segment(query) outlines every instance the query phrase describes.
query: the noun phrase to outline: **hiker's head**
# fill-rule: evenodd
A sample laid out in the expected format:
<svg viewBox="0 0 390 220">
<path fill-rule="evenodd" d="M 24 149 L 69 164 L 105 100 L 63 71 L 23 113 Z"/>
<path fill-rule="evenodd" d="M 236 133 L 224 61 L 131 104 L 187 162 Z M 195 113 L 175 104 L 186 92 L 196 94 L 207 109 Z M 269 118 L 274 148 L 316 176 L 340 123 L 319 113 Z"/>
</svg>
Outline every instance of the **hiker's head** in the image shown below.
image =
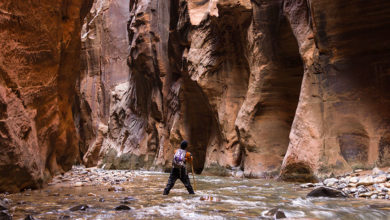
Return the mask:
<svg viewBox="0 0 390 220">
<path fill-rule="evenodd" d="M 185 149 L 187 148 L 188 144 L 188 142 L 184 140 L 181 142 L 180 148 L 184 150 Z"/>
</svg>

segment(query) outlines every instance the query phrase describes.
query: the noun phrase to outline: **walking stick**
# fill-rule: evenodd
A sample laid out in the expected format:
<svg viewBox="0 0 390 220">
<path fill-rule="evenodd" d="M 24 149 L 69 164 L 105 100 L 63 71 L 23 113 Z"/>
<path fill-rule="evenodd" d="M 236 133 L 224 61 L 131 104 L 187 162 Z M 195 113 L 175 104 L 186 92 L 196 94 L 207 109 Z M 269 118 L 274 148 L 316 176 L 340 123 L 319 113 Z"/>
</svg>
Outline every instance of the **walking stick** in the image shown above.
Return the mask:
<svg viewBox="0 0 390 220">
<path fill-rule="evenodd" d="M 195 176 L 194 177 L 195 173 L 194 172 L 193 161 L 191 162 L 192 170 L 193 177 L 194 187 L 194 191 L 196 191 L 196 187 Z"/>
</svg>

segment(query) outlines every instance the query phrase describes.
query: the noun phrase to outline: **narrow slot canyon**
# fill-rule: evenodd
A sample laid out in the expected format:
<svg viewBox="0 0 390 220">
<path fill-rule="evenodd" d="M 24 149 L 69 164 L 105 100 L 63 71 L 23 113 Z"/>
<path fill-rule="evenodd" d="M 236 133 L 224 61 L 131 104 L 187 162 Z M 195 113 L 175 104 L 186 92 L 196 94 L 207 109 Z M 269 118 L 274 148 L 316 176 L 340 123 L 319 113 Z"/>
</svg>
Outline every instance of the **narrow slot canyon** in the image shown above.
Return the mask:
<svg viewBox="0 0 390 220">
<path fill-rule="evenodd" d="M 153 218 L 208 219 L 302 218 L 325 219 L 383 219 L 390 215 L 390 30 L 390 2 L 386 0 L 371 2 L 356 0 L 170 0 L 52 0 L 34 1 L 1 0 L 0 5 L 0 219 L 138 219 Z M 173 156 L 183 140 L 189 141 L 187 151 L 193 155 L 194 161 L 183 166 L 174 163 Z"/>
</svg>

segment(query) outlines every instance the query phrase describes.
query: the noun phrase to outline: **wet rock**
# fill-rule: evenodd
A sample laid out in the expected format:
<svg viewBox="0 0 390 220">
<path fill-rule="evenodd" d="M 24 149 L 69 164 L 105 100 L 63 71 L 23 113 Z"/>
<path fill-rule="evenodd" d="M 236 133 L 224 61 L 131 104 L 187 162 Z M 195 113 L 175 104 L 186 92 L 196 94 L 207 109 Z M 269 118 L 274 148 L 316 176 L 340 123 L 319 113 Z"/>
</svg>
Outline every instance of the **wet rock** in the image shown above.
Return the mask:
<svg viewBox="0 0 390 220">
<path fill-rule="evenodd" d="M 22 205 L 27 204 L 27 202 L 25 201 L 19 201 L 15 204 Z"/>
<path fill-rule="evenodd" d="M 115 206 L 115 210 L 119 211 L 126 210 L 130 210 L 132 209 L 128 206 L 124 205 L 120 205 L 116 207 Z"/>
<path fill-rule="evenodd" d="M 51 193 L 53 194 L 49 194 L 49 196 L 59 196 L 61 194 L 57 193 Z"/>
<path fill-rule="evenodd" d="M 319 187 L 315 189 L 307 194 L 307 197 L 327 197 L 334 198 L 345 197 L 349 197 L 343 192 L 342 191 L 327 187 Z"/>
<path fill-rule="evenodd" d="M 109 191 L 114 191 L 117 192 L 124 191 L 126 190 L 122 187 L 118 186 L 111 186 L 113 187 L 109 187 L 108 190 Z"/>
<path fill-rule="evenodd" d="M 284 212 L 282 211 L 277 211 L 274 217 L 276 219 L 281 219 L 286 218 L 286 216 Z"/>
<path fill-rule="evenodd" d="M 35 220 L 35 218 L 33 216 L 29 215 L 28 215 L 23 219 L 26 220 Z"/>
<path fill-rule="evenodd" d="M 201 199 L 199 200 L 204 201 L 219 202 L 221 201 L 221 199 L 216 197 L 210 196 L 203 196 L 199 198 Z"/>
<path fill-rule="evenodd" d="M 280 211 L 279 208 L 274 208 L 272 209 L 271 209 L 267 211 L 263 214 L 266 217 L 273 217 L 275 219 L 279 219 L 286 218 L 286 216 L 283 211 Z"/>
<path fill-rule="evenodd" d="M 78 205 L 73 207 L 68 210 L 72 211 L 85 211 L 90 207 L 88 205 L 82 204 L 83 205 Z"/>
<path fill-rule="evenodd" d="M 124 204 L 129 204 L 135 201 L 136 201 L 136 199 L 132 197 L 127 197 L 123 198 L 124 199 L 120 202 Z"/>
<path fill-rule="evenodd" d="M 83 183 L 81 182 L 77 182 L 73 185 L 76 187 L 80 187 L 83 186 Z"/>
<path fill-rule="evenodd" d="M 88 196 L 96 196 L 96 194 L 92 193 L 88 193 Z"/>
<path fill-rule="evenodd" d="M 103 198 L 99 198 L 99 202 L 104 202 L 106 200 Z"/>
<path fill-rule="evenodd" d="M 6 211 L 0 211 L 0 219 L 3 220 L 12 220 L 12 216 Z"/>
<path fill-rule="evenodd" d="M 302 188 L 306 188 L 315 187 L 315 184 L 311 183 L 304 183 L 306 184 L 301 184 L 300 187 Z"/>
<path fill-rule="evenodd" d="M 4 200 L 0 200 L 0 211 L 5 210 L 9 209 L 8 208 L 8 205 Z"/>
<path fill-rule="evenodd" d="M 384 174 L 386 173 L 382 170 L 376 167 L 374 169 L 373 167 L 372 174 L 375 175 L 379 175 Z"/>
</svg>

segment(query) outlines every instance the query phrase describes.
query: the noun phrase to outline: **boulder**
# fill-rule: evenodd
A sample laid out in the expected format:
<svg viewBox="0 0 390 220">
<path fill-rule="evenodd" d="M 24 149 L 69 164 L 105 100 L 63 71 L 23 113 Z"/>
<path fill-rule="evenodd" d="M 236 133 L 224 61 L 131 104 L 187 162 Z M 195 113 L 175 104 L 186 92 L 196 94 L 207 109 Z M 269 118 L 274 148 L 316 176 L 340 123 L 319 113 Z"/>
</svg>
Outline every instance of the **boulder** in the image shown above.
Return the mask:
<svg viewBox="0 0 390 220">
<path fill-rule="evenodd" d="M 349 197 L 343 192 L 342 191 L 327 187 L 319 187 L 317 188 L 316 188 L 307 194 L 307 197 L 323 197 L 338 198 L 342 198 Z"/>
</svg>

